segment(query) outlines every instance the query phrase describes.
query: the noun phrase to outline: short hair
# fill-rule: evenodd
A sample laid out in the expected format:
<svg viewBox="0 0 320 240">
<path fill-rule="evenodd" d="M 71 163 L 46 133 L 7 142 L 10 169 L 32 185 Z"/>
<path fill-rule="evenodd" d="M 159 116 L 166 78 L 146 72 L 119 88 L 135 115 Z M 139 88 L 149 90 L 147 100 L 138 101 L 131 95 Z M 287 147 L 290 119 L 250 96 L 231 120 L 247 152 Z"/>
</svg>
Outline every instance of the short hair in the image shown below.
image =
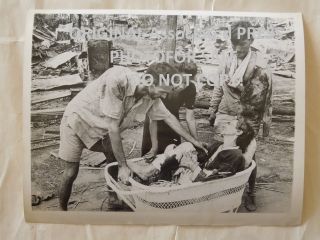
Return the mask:
<svg viewBox="0 0 320 240">
<path fill-rule="evenodd" d="M 240 122 L 237 128 L 240 130 L 242 130 L 242 134 L 237 137 L 236 141 L 236 145 L 239 146 L 239 147 L 243 154 L 244 153 L 246 152 L 247 148 L 255 136 L 255 134 L 254 130 L 248 122 L 244 120 L 239 120 Z"/>
<path fill-rule="evenodd" d="M 174 63 L 173 66 L 181 73 L 191 74 L 193 77 L 197 74 L 198 68 L 197 69 L 197 64 L 191 61 L 183 61 L 185 62 L 178 63 Z"/>
<path fill-rule="evenodd" d="M 232 44 L 236 44 L 242 41 L 247 40 L 248 40 L 248 33 L 250 37 L 250 40 L 252 40 L 254 39 L 249 29 L 253 27 L 251 23 L 248 21 L 236 21 L 238 22 L 233 22 L 231 25 L 231 40 Z M 239 34 L 238 35 L 239 28 L 240 28 L 244 29 L 244 33 L 242 35 L 238 36 Z"/>
<path fill-rule="evenodd" d="M 194 78 L 197 73 L 197 67 L 196 63 L 192 62 L 183 62 L 182 65 L 182 72 L 189 74 L 191 74 Z"/>
<path fill-rule="evenodd" d="M 165 76 L 169 75 L 170 79 L 174 74 L 178 74 L 178 70 L 173 66 L 168 63 L 164 62 L 159 62 L 161 63 L 154 63 L 150 65 L 146 71 L 146 74 L 148 74 L 152 75 L 153 79 L 153 83 L 157 86 L 159 85 L 160 81 L 159 82 L 160 76 L 160 75 L 164 75 Z"/>
</svg>

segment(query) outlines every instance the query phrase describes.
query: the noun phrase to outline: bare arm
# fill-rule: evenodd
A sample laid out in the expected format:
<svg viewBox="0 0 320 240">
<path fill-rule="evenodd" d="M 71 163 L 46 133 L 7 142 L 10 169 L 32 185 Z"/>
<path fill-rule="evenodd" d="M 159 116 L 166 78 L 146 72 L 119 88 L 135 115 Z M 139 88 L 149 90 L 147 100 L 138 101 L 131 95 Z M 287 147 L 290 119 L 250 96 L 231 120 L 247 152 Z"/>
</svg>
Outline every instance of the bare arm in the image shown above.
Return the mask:
<svg viewBox="0 0 320 240">
<path fill-rule="evenodd" d="M 213 94 L 210 103 L 209 112 L 210 116 L 209 119 L 208 119 L 211 126 L 214 126 L 216 117 L 216 113 L 217 111 L 222 98 L 223 94 L 222 86 L 218 85 L 220 86 L 215 86 L 214 91 L 213 89 Z"/>
<path fill-rule="evenodd" d="M 222 98 L 223 94 L 222 86 L 215 86 L 213 91 L 210 103 L 210 113 L 215 113 L 217 111 Z"/>
<path fill-rule="evenodd" d="M 119 166 L 119 168 L 118 179 L 124 183 L 128 183 L 128 179 L 130 174 L 130 170 L 127 165 L 124 152 L 121 138 L 120 134 L 120 130 L 118 124 L 118 120 L 116 119 L 111 119 L 111 121 L 109 129 L 109 135 L 111 142 L 112 149 Z"/>
<path fill-rule="evenodd" d="M 153 120 L 152 121 L 149 117 L 150 124 L 149 125 L 149 130 L 152 146 L 149 152 L 144 155 L 145 160 L 146 159 L 153 160 L 157 154 L 158 152 L 158 134 L 157 132 L 158 128 L 157 121 Z"/>
<path fill-rule="evenodd" d="M 198 141 L 193 137 L 182 127 L 180 123 L 174 115 L 170 114 L 165 120 L 164 118 L 165 123 L 169 126 L 177 133 L 187 141 L 192 143 L 195 146 L 201 149 L 207 153 L 207 151 L 199 141 Z"/>
<path fill-rule="evenodd" d="M 186 109 L 186 121 L 190 132 L 192 136 L 196 139 L 198 139 L 197 131 L 196 128 L 196 123 L 194 115 L 194 110 L 190 109 Z"/>
</svg>

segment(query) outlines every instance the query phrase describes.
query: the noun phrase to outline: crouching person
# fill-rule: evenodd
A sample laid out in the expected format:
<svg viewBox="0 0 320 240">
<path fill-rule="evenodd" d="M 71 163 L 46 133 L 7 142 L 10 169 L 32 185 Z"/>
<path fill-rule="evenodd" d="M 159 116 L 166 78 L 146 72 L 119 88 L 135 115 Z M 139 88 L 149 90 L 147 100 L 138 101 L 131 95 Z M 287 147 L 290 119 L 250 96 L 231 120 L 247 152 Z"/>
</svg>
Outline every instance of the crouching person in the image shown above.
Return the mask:
<svg viewBox="0 0 320 240">
<path fill-rule="evenodd" d="M 159 75 L 162 74 L 171 76 L 177 73 L 176 69 L 166 63 L 155 63 L 150 66 L 147 71 L 147 75 L 142 76 L 124 67 L 114 67 L 109 69 L 97 79 L 84 88 L 68 105 L 64 113 L 60 128 L 61 141 L 59 151 L 59 157 L 65 161 L 65 167 L 62 178 L 59 195 L 60 201 L 60 209 L 67 210 L 68 202 L 71 194 L 73 183 L 78 174 L 81 153 L 84 148 L 104 153 L 108 162 L 118 161 L 119 169 L 117 179 L 127 185 L 131 170 L 128 166 L 125 157 L 120 133 L 124 130 L 133 126 L 134 121 L 143 121 L 146 115 L 154 121 L 163 120 L 176 132 L 185 139 L 193 144 L 200 149 L 204 149 L 201 143 L 196 140 L 182 128 L 179 122 L 165 107 L 160 99 L 166 97 L 167 93 L 171 91 L 170 86 L 159 86 Z M 152 85 L 144 76 L 153 76 Z"/>
</svg>

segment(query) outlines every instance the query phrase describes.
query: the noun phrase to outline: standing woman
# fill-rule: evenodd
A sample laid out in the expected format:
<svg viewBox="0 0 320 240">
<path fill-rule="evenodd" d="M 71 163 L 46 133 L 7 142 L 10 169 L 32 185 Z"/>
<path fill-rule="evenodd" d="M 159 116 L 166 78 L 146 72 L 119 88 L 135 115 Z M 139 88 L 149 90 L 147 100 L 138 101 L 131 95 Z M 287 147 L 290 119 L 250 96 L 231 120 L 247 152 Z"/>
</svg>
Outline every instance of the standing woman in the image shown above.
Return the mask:
<svg viewBox="0 0 320 240">
<path fill-rule="evenodd" d="M 271 105 L 272 85 L 271 75 L 267 67 L 267 63 L 260 53 L 250 48 L 254 40 L 251 33 L 253 28 L 249 21 L 239 21 L 232 24 L 231 29 L 231 40 L 233 51 L 226 54 L 225 63 L 222 67 L 219 82 L 219 86 L 215 87 L 210 105 L 211 114 L 209 120 L 211 125 L 214 125 L 217 132 L 221 131 L 227 123 L 236 119 L 243 119 L 248 122 L 255 132 L 256 137 L 263 122 L 263 135 L 268 136 L 271 122 L 271 113 L 272 109 Z M 249 183 L 248 196 L 246 200 L 245 205 L 248 211 L 256 211 L 255 188 L 257 169 L 256 167 L 250 176 Z"/>
</svg>

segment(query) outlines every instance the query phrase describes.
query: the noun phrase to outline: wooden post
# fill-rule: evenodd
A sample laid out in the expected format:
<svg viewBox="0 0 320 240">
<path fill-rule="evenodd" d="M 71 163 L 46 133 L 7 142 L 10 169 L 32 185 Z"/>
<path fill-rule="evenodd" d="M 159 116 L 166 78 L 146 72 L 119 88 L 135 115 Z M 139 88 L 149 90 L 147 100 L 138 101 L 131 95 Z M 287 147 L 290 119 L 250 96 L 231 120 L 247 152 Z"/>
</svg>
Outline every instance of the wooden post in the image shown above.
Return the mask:
<svg viewBox="0 0 320 240">
<path fill-rule="evenodd" d="M 177 20 L 177 16 L 172 15 L 168 15 L 167 18 L 167 26 L 166 33 L 167 37 L 165 47 L 165 53 L 167 57 L 167 55 L 169 51 L 172 53 L 172 56 L 175 56 L 176 42 L 176 36 Z M 170 63 L 174 63 L 174 57 L 171 57 L 168 62 Z M 173 35 L 175 36 L 171 37 L 172 34 L 171 33 L 175 34 Z"/>
<path fill-rule="evenodd" d="M 88 54 L 89 76 L 89 81 L 93 80 L 97 78 L 109 68 L 111 67 L 111 63 L 110 54 L 112 46 L 112 41 L 102 40 L 89 40 L 88 43 Z"/>
<path fill-rule="evenodd" d="M 81 27 L 82 15 L 80 14 L 78 14 L 78 28 L 81 29 Z"/>
</svg>

